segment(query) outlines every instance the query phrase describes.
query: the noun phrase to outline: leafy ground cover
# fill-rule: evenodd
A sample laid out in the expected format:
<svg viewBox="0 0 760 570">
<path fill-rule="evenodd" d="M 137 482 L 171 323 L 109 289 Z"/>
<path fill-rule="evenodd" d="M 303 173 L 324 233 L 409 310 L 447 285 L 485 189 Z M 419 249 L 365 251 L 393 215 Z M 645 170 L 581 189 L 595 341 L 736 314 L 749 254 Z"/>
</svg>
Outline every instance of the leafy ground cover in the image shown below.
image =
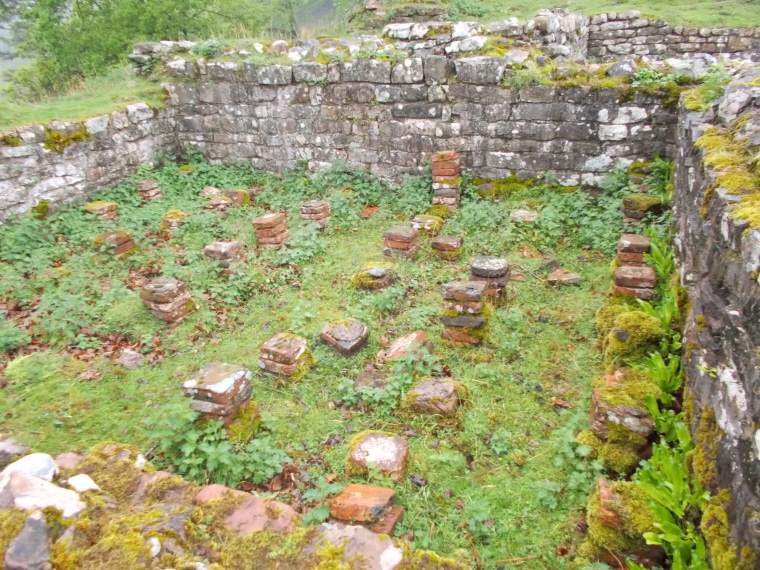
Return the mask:
<svg viewBox="0 0 760 570">
<path fill-rule="evenodd" d="M 398 532 L 419 547 L 491 569 L 512 558 L 526 558 L 523 568 L 565 568 L 564 559 L 554 554 L 558 546 L 569 545 L 580 513 L 601 466 L 586 458 L 591 449 L 575 442 L 575 433 L 584 428 L 591 385 L 601 366 L 593 319 L 609 288 L 609 265 L 623 225 L 619 209 L 628 184 L 624 173 L 612 175 L 599 193 L 561 192 L 548 180 L 528 188 L 517 186 L 496 201 L 480 197 L 466 184 L 464 205 L 446 223 L 444 233 L 464 236 L 465 250 L 460 264 L 449 264 L 429 254 L 425 243 L 414 261 L 394 261 L 395 283 L 379 293 L 349 289 L 350 276 L 369 262 L 382 261 L 382 231 L 430 208 L 430 176 L 413 178 L 394 188 L 340 165 L 313 178 L 298 170 L 277 178 L 241 166 L 215 167 L 193 157 L 189 176 L 170 163 L 139 175 L 100 196 L 120 203 L 117 222 L 92 217 L 73 204 L 48 215 L 30 214 L 0 229 L 0 299 L 5 323 L 0 327 L 1 375 L 0 429 L 42 452 L 84 449 L 104 439 L 136 444 L 148 451 L 160 442 L 156 418 L 174 418 L 181 429 L 195 429 L 187 421 L 188 402 L 179 396 L 179 384 L 205 364 L 216 360 L 244 365 L 254 371 L 254 396 L 263 416 L 263 426 L 251 446 L 240 450 L 264 476 L 239 482 L 242 489 L 254 489 L 294 505 L 312 523 L 325 517 L 324 501 L 353 479 L 344 464 L 352 437 L 368 428 L 407 436 L 413 458 L 403 482 L 381 481 L 394 489 L 407 514 Z M 468 277 L 468 259 L 481 253 L 508 257 L 514 265 L 509 302 L 494 311 L 489 345 L 478 349 L 454 349 L 442 344 L 438 317 L 441 283 Z M 362 403 L 353 392 L 353 380 L 387 341 L 422 327 L 435 342 L 435 356 L 420 363 L 400 363 L 395 375 L 395 392 Z M 435 367 L 456 378 L 470 390 L 469 402 L 455 422 L 404 414 L 394 395 L 403 394 L 414 378 L 429 374 Z M 256 372 L 260 344 L 283 330 L 307 337 L 319 365 L 293 385 Z M 152 318 L 139 300 L 138 289 L 146 279 L 161 274 L 186 281 L 198 310 L 172 331 Z M 367 347 L 351 359 L 341 357 L 317 338 L 324 323 L 347 316 L 361 319 L 373 330 Z M 287 210 L 291 241 L 279 251 L 255 251 L 251 219 L 271 210 Z M 200 190 L 209 184 L 221 188 L 261 187 L 253 205 L 229 210 L 227 217 L 206 209 Z M 238 239 L 246 245 L 246 259 L 227 272 L 202 257 L 203 245 L 218 239 Z M 139 251 L 123 261 L 95 248 L 92 238 L 111 227 L 132 231 Z M 583 278 L 580 288 L 554 289 L 545 284 L 542 255 L 550 255 Z M 323 232 L 297 217 L 301 202 L 315 198 L 327 199 L 333 210 L 331 227 Z M 167 243 L 157 236 L 163 213 L 178 208 L 192 214 Z M 144 204 L 134 189 L 136 180 L 147 175 L 159 181 L 164 199 Z M 129 372 L 113 361 L 126 346 L 145 353 L 150 364 Z M 542 211 L 535 226 L 519 226 L 509 221 L 509 213 L 520 206 Z M 208 463 L 200 479 L 223 480 L 227 472 Z M 281 468 L 283 451 L 290 459 L 282 474 L 269 478 Z M 142 421 L 154 417 L 153 428 Z"/>
</svg>

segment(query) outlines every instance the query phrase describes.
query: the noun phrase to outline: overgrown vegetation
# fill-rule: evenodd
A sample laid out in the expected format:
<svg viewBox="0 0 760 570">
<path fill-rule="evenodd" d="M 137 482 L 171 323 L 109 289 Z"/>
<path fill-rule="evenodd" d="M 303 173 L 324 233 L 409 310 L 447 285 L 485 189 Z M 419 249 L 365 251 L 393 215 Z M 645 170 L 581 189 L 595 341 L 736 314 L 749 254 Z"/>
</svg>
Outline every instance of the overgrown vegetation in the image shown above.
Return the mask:
<svg viewBox="0 0 760 570">
<path fill-rule="evenodd" d="M 0 405 L 3 429 L 47 452 L 85 448 L 103 440 L 127 441 L 153 451 L 154 461 L 192 479 L 245 484 L 266 492 L 269 478 L 281 469 L 298 474 L 280 493 L 280 500 L 292 501 L 313 489 L 302 509 L 322 506 L 329 489 L 323 481 L 363 481 L 346 473 L 344 463 L 351 437 L 366 430 L 388 431 L 408 437 L 413 461 L 403 482 L 377 481 L 394 488 L 407 513 L 398 533 L 414 533 L 413 545 L 471 562 L 474 548 L 486 565 L 509 556 L 538 556 L 524 564 L 529 568 L 565 567 L 554 551 L 558 544 L 570 544 L 572 524 L 602 467 L 573 436 L 583 424 L 591 386 L 602 359 L 593 342 L 593 316 L 607 286 L 609 260 L 620 232 L 619 212 L 626 185 L 619 172 L 597 197 L 580 190 L 564 194 L 549 178 L 493 200 L 476 194 L 477 188 L 466 183 L 463 207 L 447 220 L 444 232 L 465 238 L 463 265 L 448 264 L 429 253 L 424 244 L 416 261 L 392 261 L 395 283 L 379 292 L 348 288 L 351 275 L 366 265 L 382 260 L 382 230 L 430 209 L 430 176 L 408 179 L 399 187 L 388 187 L 358 170 L 339 165 L 314 177 L 297 170 L 278 178 L 239 167 L 210 166 L 191 153 L 182 171 L 174 163 L 144 171 L 118 188 L 94 198 L 118 202 L 118 218 L 111 222 L 85 213 L 80 205 L 70 205 L 42 216 L 26 215 L 0 229 L 0 260 L 4 277 L 0 297 L 11 332 L 3 375 L 9 382 Z M 212 360 L 241 364 L 254 371 L 260 344 L 283 330 L 307 337 L 318 364 L 296 384 L 278 385 L 278 380 L 255 371 L 253 387 L 263 423 L 248 444 L 226 435 L 216 424 L 197 423 L 186 399 L 176 407 L 178 383 Z M 510 303 L 492 310 L 489 345 L 473 350 L 446 348 L 440 341 L 440 284 L 469 275 L 465 261 L 478 254 L 504 255 L 513 261 L 513 274 L 526 279 L 509 285 Z M 384 395 L 352 400 L 349 386 L 384 343 L 421 327 L 436 345 L 433 357 L 416 362 L 402 360 L 388 368 L 393 381 Z M 175 329 L 167 329 L 147 313 L 136 294 L 143 281 L 159 274 L 185 280 L 198 310 Z M 429 375 L 453 376 L 466 391 L 466 405 L 455 418 L 446 419 L 407 413 L 402 397 L 415 380 Z M 373 329 L 368 345 L 358 356 L 347 360 L 317 339 L 324 323 L 347 316 L 359 318 Z M 279 252 L 254 250 L 251 220 L 263 212 L 287 209 L 293 241 Z M 200 193 L 207 184 L 222 188 L 261 188 L 250 206 L 228 209 L 226 216 L 208 209 Z M 139 250 L 126 259 L 117 259 L 93 245 L 92 238 L 110 228 L 125 228 L 134 234 Z M 244 259 L 226 271 L 201 256 L 203 245 L 218 239 L 240 239 L 244 244 Z M 542 255 L 551 255 L 584 278 L 581 287 L 557 290 L 540 280 Z M 301 203 L 312 198 L 325 198 L 332 206 L 332 226 L 319 233 L 296 215 Z M 162 216 L 171 208 L 191 213 L 167 243 L 158 237 Z M 134 189 L 136 179 L 154 177 L 162 187 L 163 199 L 145 204 Z M 143 352 L 150 363 L 131 372 L 112 362 L 127 347 Z M 537 210 L 546 219 L 531 226 L 509 222 L 510 211 L 527 207 Z"/>
</svg>

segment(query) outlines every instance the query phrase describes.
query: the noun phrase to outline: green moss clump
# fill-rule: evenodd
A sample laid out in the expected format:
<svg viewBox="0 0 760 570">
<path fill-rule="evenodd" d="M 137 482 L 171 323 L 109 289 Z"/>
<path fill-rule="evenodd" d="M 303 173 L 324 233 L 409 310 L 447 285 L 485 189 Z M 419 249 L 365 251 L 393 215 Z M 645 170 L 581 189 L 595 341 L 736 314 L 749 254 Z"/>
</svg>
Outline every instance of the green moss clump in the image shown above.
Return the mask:
<svg viewBox="0 0 760 570">
<path fill-rule="evenodd" d="M 662 205 L 662 200 L 660 197 L 646 194 L 631 194 L 623 198 L 623 208 L 629 210 L 646 213 Z"/>
<path fill-rule="evenodd" d="M 187 164 L 188 165 L 183 165 L 179 167 L 178 168 L 178 172 L 187 174 L 191 173 L 195 171 L 195 167 L 196 166 Z"/>
<path fill-rule="evenodd" d="M 702 411 L 695 435 L 695 448 L 691 453 L 691 466 L 695 476 L 702 486 L 707 489 L 715 490 L 717 486 L 717 477 L 716 458 L 723 432 L 717 422 L 715 412 L 710 408 L 705 407 Z"/>
<path fill-rule="evenodd" d="M 613 406 L 626 406 L 636 408 L 644 408 L 644 401 L 650 395 L 657 399 L 662 393 L 648 372 L 642 369 L 626 368 L 616 378 L 616 383 L 608 385 L 604 377 L 598 378 L 593 386 L 602 400 Z"/>
<path fill-rule="evenodd" d="M 596 329 L 602 339 L 606 339 L 613 328 L 615 320 L 618 316 L 626 311 L 625 305 L 608 303 L 599 308 L 596 314 L 595 321 Z"/>
<path fill-rule="evenodd" d="M 381 278 L 375 277 L 368 273 L 369 270 L 373 268 L 381 268 L 389 272 L 393 265 L 385 262 L 377 262 L 366 266 L 352 276 L 348 285 L 349 288 L 378 289 L 385 287 L 389 284 L 388 274 Z"/>
<path fill-rule="evenodd" d="M 86 457 L 78 467 L 78 471 L 89 474 L 98 484 L 105 493 L 119 502 L 129 500 L 137 488 L 139 479 L 143 472 L 133 467 L 140 451 L 137 447 L 117 444 L 112 442 L 103 442 L 90 449 Z M 152 467 L 148 467 L 147 471 L 151 471 Z"/>
<path fill-rule="evenodd" d="M 710 561 L 712 567 L 728 570 L 735 570 L 737 563 L 737 552 L 735 547 L 731 544 L 728 517 L 724 505 L 729 504 L 730 498 L 729 490 L 721 490 L 717 495 L 712 497 L 704 511 L 700 525 L 700 529 L 704 535 Z"/>
<path fill-rule="evenodd" d="M 296 360 L 296 371 L 287 379 L 293 383 L 298 382 L 309 370 L 317 364 L 317 362 L 310 349 L 307 348 L 301 356 Z"/>
<path fill-rule="evenodd" d="M 615 318 L 613 329 L 608 336 L 605 354 L 606 361 L 611 364 L 623 365 L 629 362 L 636 362 L 651 352 L 656 351 L 666 335 L 659 319 L 644 312 L 635 310 L 622 313 Z"/>
<path fill-rule="evenodd" d="M 239 444 L 243 444 L 252 440 L 255 436 L 261 424 L 261 415 L 257 404 L 251 401 L 237 411 L 235 417 L 227 429 L 230 441 Z"/>
<path fill-rule="evenodd" d="M 625 481 L 608 482 L 615 499 L 604 506 L 616 515 L 618 528 L 614 529 L 603 525 L 601 513 L 600 498 L 598 489 L 590 496 L 587 506 L 588 531 L 578 550 L 578 557 L 582 559 L 595 560 L 602 556 L 611 552 L 624 558 L 626 554 L 646 547 L 643 533 L 656 531 L 653 525 L 654 516 L 649 505 L 647 494 L 636 483 Z"/>
<path fill-rule="evenodd" d="M 635 161 L 627 168 L 627 173 L 629 177 L 636 176 L 648 176 L 651 172 L 651 162 L 639 161 Z"/>
<path fill-rule="evenodd" d="M 23 145 L 23 141 L 20 136 L 12 134 L 5 134 L 0 137 L 0 146 L 18 147 Z"/>
<path fill-rule="evenodd" d="M 590 431 L 579 432 L 576 439 L 580 444 L 589 446 L 593 450 L 592 457 L 597 458 L 612 472 L 624 474 L 632 472 L 641 461 L 640 450 L 647 442 L 644 438 L 617 424 L 611 424 L 607 440 L 603 440 Z"/>
<path fill-rule="evenodd" d="M 451 209 L 444 205 L 437 204 L 432 206 L 429 211 L 424 215 L 435 216 L 443 219 L 447 219 L 453 215 L 453 211 Z"/>
<path fill-rule="evenodd" d="M 0 559 L 4 557 L 7 549 L 11 541 L 17 536 L 29 514 L 28 512 L 13 508 L 0 510 Z"/>
<path fill-rule="evenodd" d="M 71 144 L 83 142 L 93 137 L 87 130 L 85 126 L 80 125 L 80 129 L 68 135 L 59 131 L 53 131 L 45 128 L 45 140 L 43 145 L 45 149 L 51 150 L 60 154 Z"/>
<path fill-rule="evenodd" d="M 491 188 L 481 188 L 478 192 L 482 197 L 498 199 L 506 198 L 515 193 L 523 191 L 528 189 L 535 184 L 536 179 L 532 178 L 523 180 L 514 175 L 507 178 L 494 180 L 488 179 L 474 179 L 473 184 L 480 187 L 487 185 Z"/>
<path fill-rule="evenodd" d="M 41 220 L 46 219 L 49 213 L 50 207 L 50 202 L 46 201 L 41 201 L 31 209 L 32 216 L 36 219 Z"/>
<path fill-rule="evenodd" d="M 431 248 L 431 252 L 438 257 L 447 261 L 456 261 L 460 258 L 462 254 L 461 250 L 439 250 Z"/>
</svg>

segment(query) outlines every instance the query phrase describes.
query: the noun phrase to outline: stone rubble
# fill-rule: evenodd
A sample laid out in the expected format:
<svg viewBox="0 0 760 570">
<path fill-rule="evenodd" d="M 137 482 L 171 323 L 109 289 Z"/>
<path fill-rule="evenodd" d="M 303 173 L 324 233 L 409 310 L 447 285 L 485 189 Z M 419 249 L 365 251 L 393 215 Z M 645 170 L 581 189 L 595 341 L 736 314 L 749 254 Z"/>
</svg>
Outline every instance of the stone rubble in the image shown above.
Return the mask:
<svg viewBox="0 0 760 570">
<path fill-rule="evenodd" d="M 109 252 L 116 256 L 125 256 L 137 249 L 131 232 L 124 230 L 112 230 L 101 233 L 92 240 L 97 248 L 107 247 Z"/>
<path fill-rule="evenodd" d="M 225 189 L 222 194 L 226 198 L 230 201 L 231 204 L 237 206 L 245 206 L 250 204 L 250 200 L 251 196 L 249 191 L 244 189 Z"/>
<path fill-rule="evenodd" d="M 167 240 L 171 239 L 175 231 L 183 224 L 185 219 L 191 216 L 191 214 L 178 210 L 169 210 L 164 215 L 159 230 L 160 237 Z"/>
<path fill-rule="evenodd" d="M 460 403 L 455 381 L 449 378 L 430 378 L 422 380 L 415 384 L 407 395 L 407 399 L 410 403 L 411 408 L 417 412 L 447 416 L 453 415 L 456 411 Z"/>
<path fill-rule="evenodd" d="M 260 247 L 280 249 L 289 238 L 289 233 L 287 229 L 286 218 L 285 213 L 279 212 L 264 215 L 253 220 L 254 232 Z"/>
<path fill-rule="evenodd" d="M 157 200 L 162 198 L 162 193 L 158 181 L 150 179 L 142 179 L 136 186 L 136 190 L 146 202 Z"/>
<path fill-rule="evenodd" d="M 140 292 L 141 299 L 154 317 L 172 325 L 181 322 L 190 312 L 193 307 L 193 303 L 184 283 L 172 278 L 160 277 L 150 281 L 144 285 Z"/>
<path fill-rule="evenodd" d="M 417 330 L 394 341 L 386 350 L 382 350 L 378 353 L 377 358 L 378 362 L 383 363 L 405 356 L 411 353 L 420 353 L 422 350 L 432 354 L 433 348 L 432 344 L 427 338 L 427 334 L 421 330 Z"/>
<path fill-rule="evenodd" d="M 414 229 L 418 230 L 421 234 L 433 237 L 437 236 L 441 230 L 444 222 L 442 218 L 436 216 L 426 215 L 417 215 L 412 219 L 411 224 Z"/>
<path fill-rule="evenodd" d="M 559 268 L 552 272 L 547 278 L 547 282 L 549 285 L 560 286 L 579 286 L 581 283 L 581 278 L 578 274 Z"/>
<path fill-rule="evenodd" d="M 381 264 L 367 266 L 352 276 L 350 284 L 351 287 L 372 290 L 380 290 L 388 286 L 392 281 L 392 275 L 390 269 Z"/>
<path fill-rule="evenodd" d="M 103 219 L 110 220 L 115 219 L 118 211 L 118 204 L 114 202 L 104 201 L 96 201 L 85 204 L 83 208 L 87 212 L 95 215 Z"/>
</svg>

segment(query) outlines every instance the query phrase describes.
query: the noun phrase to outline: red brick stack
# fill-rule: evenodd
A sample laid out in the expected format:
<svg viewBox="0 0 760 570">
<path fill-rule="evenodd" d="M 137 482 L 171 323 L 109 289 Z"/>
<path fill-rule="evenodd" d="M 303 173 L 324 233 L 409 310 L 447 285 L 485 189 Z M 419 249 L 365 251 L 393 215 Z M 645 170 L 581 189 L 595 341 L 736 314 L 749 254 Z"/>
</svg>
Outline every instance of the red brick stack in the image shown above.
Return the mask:
<svg viewBox="0 0 760 570">
<path fill-rule="evenodd" d="M 226 425 L 231 424 L 241 406 L 250 400 L 252 393 L 251 379 L 253 374 L 245 367 L 219 362 L 212 362 L 204 367 L 189 379 L 182 384 L 183 393 L 192 399 L 191 408 L 200 413 L 202 417 L 222 422 Z"/>
<path fill-rule="evenodd" d="M 414 228 L 405 226 L 394 226 L 384 232 L 384 245 L 383 254 L 387 256 L 393 256 L 395 255 L 407 258 L 413 257 L 419 249 L 419 245 L 417 241 L 418 230 Z"/>
<path fill-rule="evenodd" d="M 147 202 L 159 199 L 162 197 L 161 188 L 156 180 L 148 179 L 143 179 L 137 184 L 136 188 L 141 197 Z"/>
<path fill-rule="evenodd" d="M 484 302 L 487 286 L 487 281 L 455 281 L 444 284 L 442 288 L 442 294 L 444 299 L 441 310 L 441 319 L 444 326 L 442 337 L 446 340 L 467 345 L 482 345 L 487 332 L 488 322 L 488 313 Z"/>
<path fill-rule="evenodd" d="M 304 203 L 301 208 L 301 217 L 304 219 L 313 221 L 323 227 L 325 227 L 329 223 L 331 211 L 329 203 L 325 201 L 311 200 Z"/>
<path fill-rule="evenodd" d="M 461 255 L 462 245 L 463 241 L 461 237 L 451 236 L 439 236 L 431 240 L 431 250 L 434 254 L 443 259 L 449 261 L 457 261 Z"/>
<path fill-rule="evenodd" d="M 106 245 L 110 248 L 110 252 L 115 255 L 119 256 L 130 253 L 136 249 L 132 234 L 128 231 L 124 230 L 115 230 L 101 233 L 93 239 L 96 246 L 101 247 Z"/>
<path fill-rule="evenodd" d="M 242 245 L 239 241 L 234 240 L 223 242 L 214 242 L 204 247 L 203 251 L 205 256 L 210 259 L 218 262 L 221 267 L 227 268 L 234 262 L 240 260 L 240 252 Z"/>
<path fill-rule="evenodd" d="M 171 324 L 178 323 L 189 313 L 193 303 L 184 283 L 175 279 L 160 276 L 144 285 L 140 294 L 142 300 L 153 316 L 163 321 Z"/>
<path fill-rule="evenodd" d="M 267 214 L 253 220 L 254 232 L 260 246 L 279 249 L 286 242 L 289 237 L 289 233 L 287 229 L 285 213 L 279 212 L 277 213 Z"/>
<path fill-rule="evenodd" d="M 618 247 L 618 267 L 613 274 L 614 282 L 613 293 L 620 295 L 633 296 L 643 300 L 651 300 L 654 295 L 654 291 L 657 281 L 656 275 L 653 269 L 644 264 L 645 255 L 650 249 L 650 239 L 646 236 L 635 234 L 625 234 L 621 237 Z"/>
<path fill-rule="evenodd" d="M 470 268 L 471 270 L 470 281 L 482 281 L 486 283 L 486 293 L 495 299 L 503 297 L 506 286 L 508 283 L 511 275 L 511 271 L 509 263 L 506 259 L 489 256 L 476 256 L 471 261 Z"/>
<path fill-rule="evenodd" d="M 287 333 L 279 333 L 264 343 L 261 347 L 261 353 L 257 365 L 264 371 L 280 376 L 296 379 L 313 364 L 313 359 L 306 340 L 295 335 Z"/>
<path fill-rule="evenodd" d="M 460 203 L 461 191 L 460 163 L 458 153 L 454 151 L 440 151 L 432 155 L 433 190 L 434 189 L 433 205 L 442 205 L 447 207 L 452 210 L 457 209 Z"/>
<path fill-rule="evenodd" d="M 101 218 L 110 220 L 116 217 L 118 208 L 118 204 L 114 202 L 104 201 L 96 201 L 84 205 L 85 211 L 96 215 Z"/>
</svg>

